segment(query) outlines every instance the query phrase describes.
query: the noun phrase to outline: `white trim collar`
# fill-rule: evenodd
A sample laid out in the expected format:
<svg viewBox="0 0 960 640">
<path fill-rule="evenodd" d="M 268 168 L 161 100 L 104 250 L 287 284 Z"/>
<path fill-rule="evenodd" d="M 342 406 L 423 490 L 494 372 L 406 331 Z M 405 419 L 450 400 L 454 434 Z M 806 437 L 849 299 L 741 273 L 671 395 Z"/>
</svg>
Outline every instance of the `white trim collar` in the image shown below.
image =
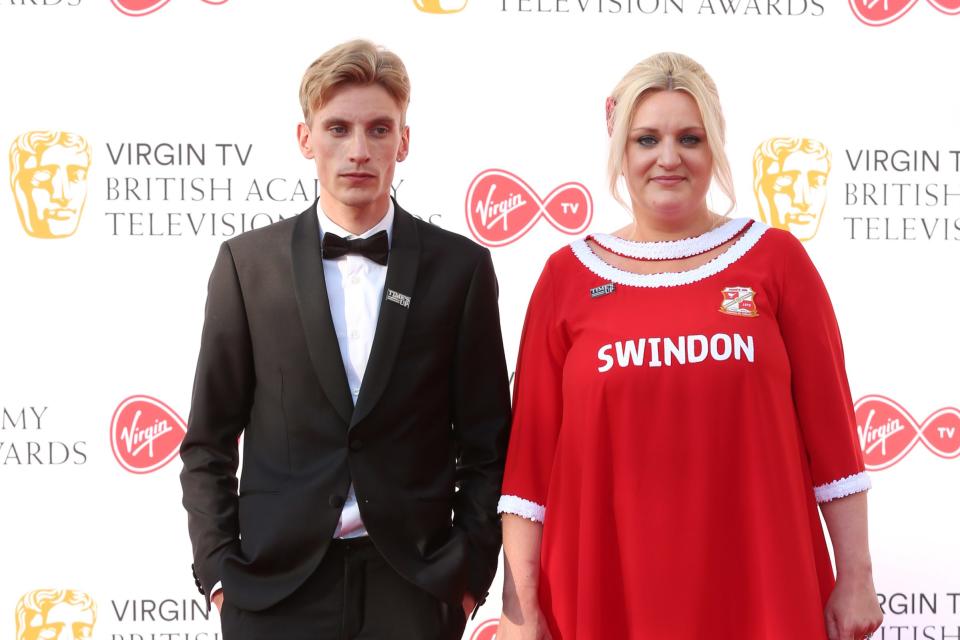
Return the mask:
<svg viewBox="0 0 960 640">
<path fill-rule="evenodd" d="M 693 283 L 719 273 L 738 260 L 752 248 L 769 227 L 755 220 L 748 230 L 725 251 L 713 259 L 693 269 L 679 272 L 664 272 L 652 274 L 640 274 L 619 269 L 602 260 L 590 247 L 584 238 L 570 244 L 574 254 L 586 268 L 604 280 L 623 285 L 644 288 L 673 287 Z"/>
<path fill-rule="evenodd" d="M 628 257 L 649 260 L 665 260 L 680 259 L 704 253 L 722 245 L 736 236 L 752 220 L 748 218 L 731 219 L 718 227 L 695 237 L 672 241 L 645 242 L 631 241 L 609 234 L 593 234 L 589 236 L 602 247 L 614 253 Z"/>
</svg>

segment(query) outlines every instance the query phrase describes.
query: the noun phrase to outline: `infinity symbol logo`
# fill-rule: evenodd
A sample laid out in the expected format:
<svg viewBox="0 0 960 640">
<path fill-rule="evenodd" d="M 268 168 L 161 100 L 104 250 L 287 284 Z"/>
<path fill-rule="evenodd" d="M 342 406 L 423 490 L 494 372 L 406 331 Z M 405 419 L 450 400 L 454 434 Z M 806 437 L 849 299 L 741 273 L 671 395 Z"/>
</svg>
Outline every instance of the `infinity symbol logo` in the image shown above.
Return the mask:
<svg viewBox="0 0 960 640">
<path fill-rule="evenodd" d="M 466 219 L 471 232 L 478 241 L 488 246 L 496 247 L 512 243 L 527 233 L 540 218 L 544 217 L 557 229 L 568 234 L 575 235 L 585 230 L 592 219 L 593 205 L 590 193 L 584 185 L 574 182 L 564 183 L 549 193 L 542 201 L 531 187 L 516 175 L 500 169 L 490 169 L 480 173 L 471 183 L 466 198 Z"/>
<path fill-rule="evenodd" d="M 848 0 L 852 10 L 859 20 L 870 26 L 883 26 L 897 20 L 911 10 L 918 0 Z M 935 9 L 949 15 L 955 15 L 960 14 L 960 0 L 927 0 Z"/>
<path fill-rule="evenodd" d="M 898 403 L 884 396 L 872 395 L 861 398 L 854 405 L 860 444 L 864 454 L 865 463 L 867 470 L 881 470 L 896 464 L 920 442 L 940 458 L 951 459 L 960 456 L 960 410 L 950 407 L 938 410 L 920 424 Z"/>
<path fill-rule="evenodd" d="M 111 0 L 114 7 L 123 13 L 129 16 L 136 17 L 145 16 L 158 10 L 167 4 L 170 0 Z M 202 0 L 206 3 L 216 5 L 224 4 L 228 0 Z"/>
</svg>

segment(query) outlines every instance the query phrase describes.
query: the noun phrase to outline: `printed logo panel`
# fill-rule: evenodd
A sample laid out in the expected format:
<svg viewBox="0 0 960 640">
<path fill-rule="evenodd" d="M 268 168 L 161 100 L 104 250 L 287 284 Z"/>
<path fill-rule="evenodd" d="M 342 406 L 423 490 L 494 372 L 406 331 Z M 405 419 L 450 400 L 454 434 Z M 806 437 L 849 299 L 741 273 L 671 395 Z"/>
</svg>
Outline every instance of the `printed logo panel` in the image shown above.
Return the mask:
<svg viewBox="0 0 960 640">
<path fill-rule="evenodd" d="M 88 174 L 91 162 L 91 148 L 84 137 L 74 133 L 59 131 L 31 131 L 18 136 L 11 145 L 9 153 L 11 187 L 22 227 L 30 237 L 45 239 L 72 237 L 78 228 L 88 192 Z"/>
<path fill-rule="evenodd" d="M 475 238 L 483 244 L 493 247 L 502 246 L 516 241 L 528 232 L 541 218 L 545 218 L 556 228 L 566 234 L 575 235 L 585 230 L 592 219 L 593 207 L 592 197 L 585 186 L 576 182 L 567 182 L 554 189 L 543 199 L 525 182 L 515 174 L 499 169 L 489 169 L 476 176 L 469 187 L 466 199 L 466 216 L 469 229 Z"/>
<path fill-rule="evenodd" d="M 496 640 L 499 620 L 497 619 L 491 619 L 480 624 L 474 631 L 469 640 Z"/>
<path fill-rule="evenodd" d="M 423 12 L 433 14 L 447 14 L 461 12 L 466 6 L 468 0 L 413 0 L 416 7 Z"/>
<path fill-rule="evenodd" d="M 111 0 L 115 8 L 128 16 L 137 17 L 145 16 L 159 10 L 167 4 L 170 0 Z M 217 5 L 224 4 L 228 0 L 201 0 L 208 4 Z"/>
<path fill-rule="evenodd" d="M 896 21 L 905 15 L 917 4 L 918 0 L 848 0 L 849 4 L 855 15 L 862 22 L 870 26 L 884 26 Z M 928 0 L 929 4 L 937 10 L 945 14 L 952 15 L 960 14 L 960 0 Z"/>
<path fill-rule="evenodd" d="M 960 410 L 950 406 L 936 411 L 920 423 L 904 408 L 892 399 L 877 395 L 861 397 L 854 405 L 858 435 L 867 470 L 879 470 L 888 468 L 900 462 L 919 442 L 940 458 L 951 459 L 960 456 Z"/>
<path fill-rule="evenodd" d="M 821 142 L 806 138 L 775 137 L 765 141 L 758 146 L 754 154 L 754 190 L 763 223 L 788 231 L 802 241 L 807 241 L 813 238 L 818 231 L 824 212 L 827 193 L 827 182 L 831 168 L 831 153 Z"/>
<path fill-rule="evenodd" d="M 149 396 L 139 395 L 130 397 L 121 402 L 114 413 L 111 424 L 111 445 L 115 458 L 124 468 L 133 473 L 143 474 L 155 471 L 166 465 L 177 455 L 187 428 L 181 417 L 166 404 Z"/>
<path fill-rule="evenodd" d="M 928 0 L 933 7 L 942 12 L 949 15 L 956 15 L 960 14 L 960 0 Z"/>
<path fill-rule="evenodd" d="M 83 592 L 71 589 L 40 589 L 24 594 L 17 603 L 15 615 L 16 625 L 16 640 L 63 639 L 74 640 L 92 638 L 97 617 L 97 605 L 90 596 Z"/>
</svg>

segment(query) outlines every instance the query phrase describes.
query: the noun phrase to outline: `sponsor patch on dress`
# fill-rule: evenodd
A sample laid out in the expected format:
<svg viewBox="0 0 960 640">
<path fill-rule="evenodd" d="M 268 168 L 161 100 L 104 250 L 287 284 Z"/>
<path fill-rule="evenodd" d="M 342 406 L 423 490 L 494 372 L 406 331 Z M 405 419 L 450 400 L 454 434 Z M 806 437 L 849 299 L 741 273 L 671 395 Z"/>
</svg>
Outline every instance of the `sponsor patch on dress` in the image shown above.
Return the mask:
<svg viewBox="0 0 960 640">
<path fill-rule="evenodd" d="M 590 294 L 592 298 L 596 298 L 604 296 L 613 293 L 615 290 L 615 285 L 612 283 L 609 283 L 590 289 Z"/>
</svg>

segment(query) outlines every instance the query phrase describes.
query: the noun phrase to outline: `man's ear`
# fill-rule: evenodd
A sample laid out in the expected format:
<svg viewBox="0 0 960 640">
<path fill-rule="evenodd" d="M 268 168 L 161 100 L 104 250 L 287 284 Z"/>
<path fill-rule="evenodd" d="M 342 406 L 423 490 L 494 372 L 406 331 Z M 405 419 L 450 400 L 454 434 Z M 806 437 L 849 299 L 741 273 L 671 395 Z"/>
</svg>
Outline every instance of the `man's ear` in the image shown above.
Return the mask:
<svg viewBox="0 0 960 640">
<path fill-rule="evenodd" d="M 409 143 L 410 133 L 409 126 L 405 125 L 401 134 L 401 140 L 397 155 L 397 162 L 402 162 L 407 156 L 409 152 Z"/>
<path fill-rule="evenodd" d="M 303 156 L 308 159 L 314 159 L 314 154 L 310 145 L 311 139 L 311 132 L 309 126 L 303 122 L 297 124 L 297 133 L 298 145 Z"/>
</svg>

